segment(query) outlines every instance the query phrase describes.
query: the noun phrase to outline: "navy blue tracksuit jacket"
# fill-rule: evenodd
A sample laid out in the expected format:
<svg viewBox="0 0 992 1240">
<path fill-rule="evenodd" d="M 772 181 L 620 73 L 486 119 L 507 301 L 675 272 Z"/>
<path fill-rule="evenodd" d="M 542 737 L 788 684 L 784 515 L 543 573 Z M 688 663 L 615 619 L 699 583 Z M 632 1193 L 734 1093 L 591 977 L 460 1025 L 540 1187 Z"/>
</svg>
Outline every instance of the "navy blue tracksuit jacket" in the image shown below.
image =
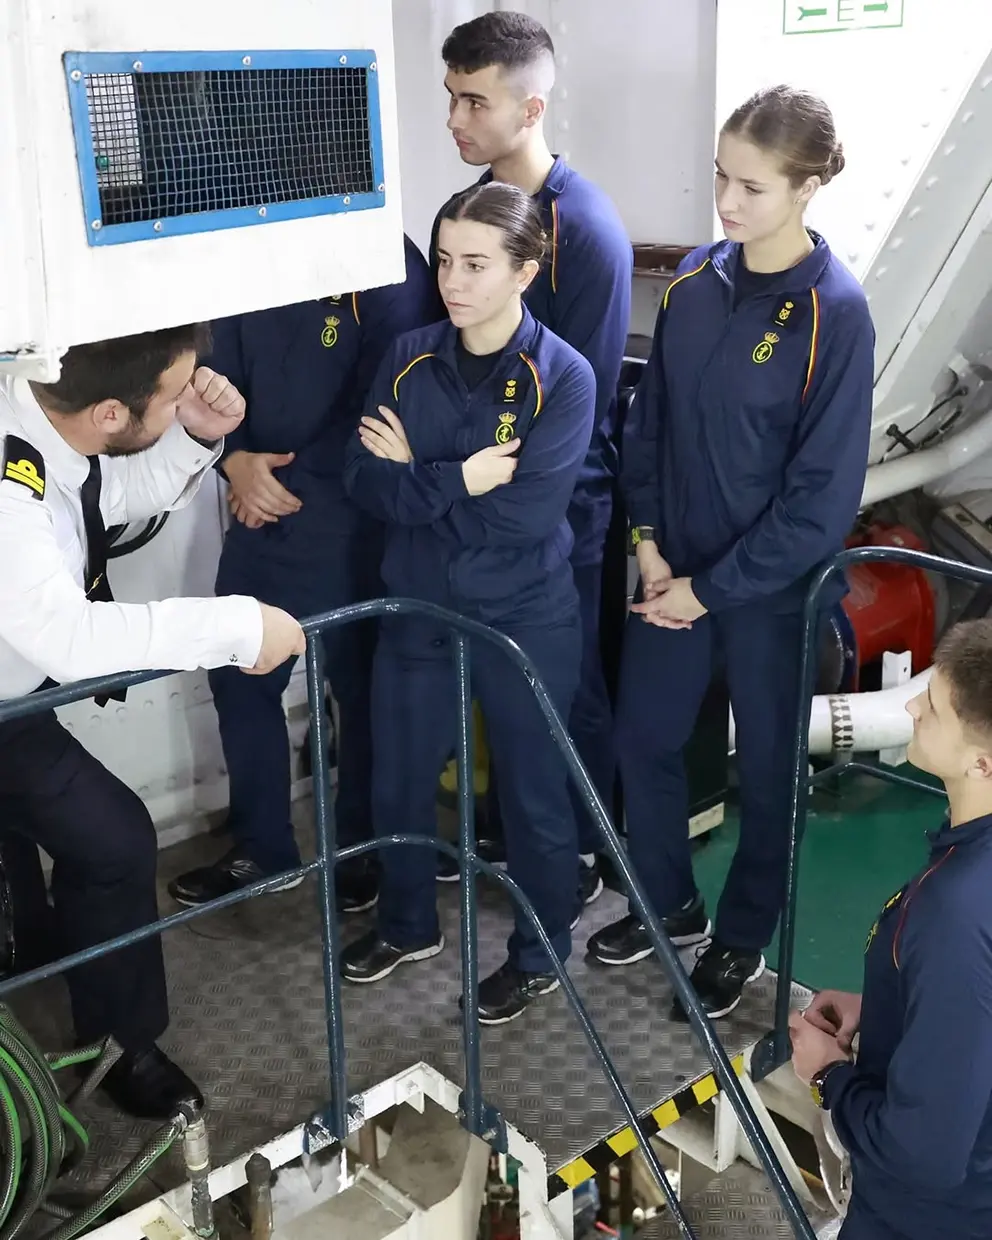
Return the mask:
<svg viewBox="0 0 992 1240">
<path fill-rule="evenodd" d="M 927 867 L 886 903 L 867 940 L 858 1063 L 835 1070 L 828 1078 L 825 1099 L 839 1136 L 852 1158 L 853 1201 L 842 1235 L 847 1240 L 983 1240 L 992 1235 L 992 844 L 992 814 L 954 828 L 947 826 L 931 835 L 932 849 Z"/>
<path fill-rule="evenodd" d="M 249 594 L 302 618 L 379 595 L 380 528 L 348 501 L 342 484 L 345 450 L 384 352 L 399 334 L 440 317 L 442 309 L 426 260 L 407 238 L 404 283 L 242 315 L 215 323 L 212 365 L 236 383 L 247 401 L 247 418 L 227 440 L 219 469 L 234 451 L 296 453 L 293 462 L 275 471 L 278 480 L 303 502 L 300 511 L 253 530 L 233 521 L 224 541 L 216 583 L 217 594 Z M 230 826 L 239 850 L 270 874 L 298 865 L 299 855 L 290 818 L 291 771 L 282 696 L 293 665 L 289 662 L 263 677 L 246 677 L 229 668 L 214 669 L 210 679 L 230 781 Z M 339 842 L 347 846 L 369 837 L 371 814 L 370 680 L 375 627 L 350 625 L 327 629 L 323 635 L 327 673 L 339 708 L 340 730 L 337 739 L 338 784 L 335 811 Z"/>
<path fill-rule="evenodd" d="M 375 458 L 354 435 L 347 453 L 345 484 L 357 505 L 388 524 L 382 575 L 391 595 L 428 600 L 495 627 L 550 623 L 557 609 L 574 604 L 574 589 L 569 561 L 574 536 L 562 512 L 585 455 L 592 428 L 592 371 L 587 362 L 535 320 L 525 308 L 522 321 L 487 380 L 470 393 L 458 373 L 455 358 L 456 329 L 447 321 L 398 338 L 382 363 L 365 408 L 372 417 L 380 404 L 398 413 L 415 459 L 406 465 Z M 475 452 L 504 441 L 505 425 L 523 441 L 513 481 L 482 496 L 470 497 L 465 490 L 461 464 Z"/>
<path fill-rule="evenodd" d="M 842 548 L 860 506 L 869 443 L 874 334 L 863 289 L 821 238 L 816 236 L 813 253 L 734 307 L 734 283 L 742 247 L 726 240 L 694 250 L 680 265 L 659 313 L 651 357 L 627 418 L 622 484 L 631 524 L 655 526 L 659 547 L 676 576 L 690 576 L 698 599 L 712 614 L 747 603 L 771 602 L 778 611 L 800 606 L 811 570 Z"/>
<path fill-rule="evenodd" d="M 358 505 L 387 524 L 382 574 L 390 595 L 434 602 L 497 628 L 517 642 L 531 660 L 561 714 L 567 717 L 580 669 L 578 599 L 569 558 L 573 536 L 567 517 L 568 504 L 589 443 L 594 413 L 594 378 L 588 362 L 524 311 L 520 326 L 484 378 L 470 389 L 458 369 L 457 330 L 448 322 L 400 337 L 382 364 L 366 408 L 372 416 L 381 404 L 398 413 L 415 459 L 406 465 L 377 458 L 354 436 L 348 454 L 344 484 Z M 491 750 L 501 773 L 499 798 L 505 809 L 508 862 L 562 960 L 568 957 L 578 881 L 578 847 L 564 765 L 528 683 L 491 644 L 472 642 L 472 687 L 486 715 Z M 436 779 L 456 740 L 455 697 L 447 629 L 423 618 L 383 617 L 373 676 L 374 759 L 373 820 L 377 835 L 406 831 L 430 835 L 436 830 Z M 388 848 L 382 853 L 378 927 L 386 942 L 415 949 L 437 941 L 436 858 L 423 848 Z M 512 481 L 474 498 L 465 489 L 461 465 L 469 456 L 516 436 L 522 441 Z M 517 910 L 507 954 L 524 972 L 547 972 L 547 955 L 529 920 Z"/>
<path fill-rule="evenodd" d="M 227 438 L 218 469 L 233 451 L 296 453 L 293 463 L 276 471 L 277 479 L 303 502 L 301 510 L 255 532 L 236 524 L 231 531 L 237 538 L 250 535 L 255 553 L 305 551 L 310 535 L 319 535 L 330 519 L 337 527 L 351 519 L 341 480 L 346 446 L 359 420 L 365 399 L 384 354 L 397 335 L 447 316 L 429 268 L 415 243 L 405 237 L 406 282 L 218 320 L 213 324 L 214 348 L 208 364 L 228 377 L 246 397 L 249 411 L 241 426 Z"/>
<path fill-rule="evenodd" d="M 612 480 L 618 468 L 613 436 L 616 429 L 617 387 L 629 329 L 633 250 L 620 216 L 608 195 L 557 157 L 537 197 L 550 243 L 550 254 L 524 296 L 532 316 L 590 361 L 597 382 L 594 427 L 587 456 L 579 473 L 568 515 L 576 538 L 571 561 L 577 566 L 600 564 L 612 507 Z M 439 218 L 432 232 L 430 263 L 436 268 Z M 479 183 L 491 181 L 492 173 L 486 172 Z"/>
</svg>

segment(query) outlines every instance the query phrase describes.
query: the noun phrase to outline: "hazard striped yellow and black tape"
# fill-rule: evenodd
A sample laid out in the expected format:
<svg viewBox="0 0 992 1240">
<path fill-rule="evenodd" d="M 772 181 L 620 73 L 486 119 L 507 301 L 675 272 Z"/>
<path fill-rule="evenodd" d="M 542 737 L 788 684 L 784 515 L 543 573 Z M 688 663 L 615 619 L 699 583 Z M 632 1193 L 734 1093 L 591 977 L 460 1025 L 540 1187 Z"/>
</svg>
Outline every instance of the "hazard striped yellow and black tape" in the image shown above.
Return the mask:
<svg viewBox="0 0 992 1240">
<path fill-rule="evenodd" d="M 603 1140 L 584 1154 L 566 1164 L 548 1178 L 548 1200 L 565 1191 L 574 1189 L 636 1148 L 638 1141 L 633 1129 L 628 1126 Z M 715 1075 L 711 1073 L 691 1084 L 640 1119 L 642 1130 L 649 1137 L 672 1125 L 693 1110 L 716 1096 L 721 1090 Z M 744 1057 L 743 1053 L 730 1060 L 736 1075 L 741 1076 L 744 1070 Z"/>
</svg>

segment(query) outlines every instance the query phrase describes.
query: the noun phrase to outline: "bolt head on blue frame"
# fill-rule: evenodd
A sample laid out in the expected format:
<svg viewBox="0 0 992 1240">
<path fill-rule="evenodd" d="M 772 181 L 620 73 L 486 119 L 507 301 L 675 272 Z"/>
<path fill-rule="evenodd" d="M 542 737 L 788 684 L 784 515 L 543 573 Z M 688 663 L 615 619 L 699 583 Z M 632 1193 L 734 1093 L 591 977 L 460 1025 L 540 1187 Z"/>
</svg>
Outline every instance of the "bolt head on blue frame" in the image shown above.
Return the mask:
<svg viewBox="0 0 992 1240">
<path fill-rule="evenodd" d="M 366 50 L 243 51 L 66 53 L 63 57 L 88 243 L 92 245 L 116 244 L 377 208 L 385 204 L 380 102 L 376 53 Z"/>
</svg>

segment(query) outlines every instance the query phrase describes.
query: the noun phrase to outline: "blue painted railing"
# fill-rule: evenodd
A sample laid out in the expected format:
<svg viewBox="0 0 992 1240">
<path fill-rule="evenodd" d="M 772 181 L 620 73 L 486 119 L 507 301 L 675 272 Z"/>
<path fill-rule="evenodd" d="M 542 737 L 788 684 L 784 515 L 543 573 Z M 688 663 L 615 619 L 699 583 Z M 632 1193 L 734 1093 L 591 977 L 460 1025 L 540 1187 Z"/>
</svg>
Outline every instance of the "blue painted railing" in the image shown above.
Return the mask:
<svg viewBox="0 0 992 1240">
<path fill-rule="evenodd" d="M 940 576 L 981 585 L 992 585 L 992 571 L 911 549 L 887 547 L 855 547 L 841 552 L 822 568 L 810 585 L 805 604 L 800 669 L 800 685 L 792 769 L 789 857 L 779 948 L 775 1027 L 755 1061 L 756 1075 L 761 1077 L 788 1061 L 792 1054 L 788 1029 L 797 915 L 799 852 L 805 828 L 811 786 L 847 773 L 860 773 L 937 796 L 943 796 L 943 789 L 883 767 L 858 760 L 838 762 L 810 777 L 808 772 L 809 752 L 809 725 L 817 662 L 815 644 L 821 593 L 827 582 L 853 564 L 875 562 L 909 565 Z"/>
<path fill-rule="evenodd" d="M 465 1128 L 494 1145 L 506 1147 L 503 1118 L 487 1104 L 482 1094 L 478 1013 L 478 942 L 475 877 L 480 872 L 502 885 L 532 923 L 594 1055 L 640 1143 L 641 1150 L 685 1240 L 694 1240 L 694 1233 L 602 1041 L 529 900 L 512 879 L 477 855 L 473 808 L 470 638 L 498 646 L 530 684 L 575 784 L 599 828 L 603 844 L 635 912 L 646 927 L 659 960 L 709 1058 L 716 1077 L 781 1202 L 796 1237 L 815 1240 L 807 1217 L 673 948 L 628 861 L 608 815 L 580 759 L 547 690 L 528 656 L 506 635 L 433 605 L 413 600 L 395 599 L 360 603 L 304 621 L 317 856 L 315 861 L 204 905 L 168 916 L 153 924 L 0 983 L 0 996 L 203 916 L 277 889 L 289 878 L 318 873 L 330 1086 L 330 1102 L 314 1124 L 339 1141 L 360 1121 L 348 1097 L 343 1010 L 338 962 L 340 948 L 334 877 L 336 863 L 383 847 L 417 845 L 446 852 L 460 861 L 461 940 L 465 1073 L 462 1118 Z M 325 704 L 322 632 L 330 627 L 384 616 L 417 615 L 433 620 L 451 630 L 459 714 L 457 751 L 460 831 L 459 847 L 437 838 L 398 834 L 337 850 L 327 762 L 328 725 Z M 160 671 L 114 675 L 51 689 L 0 703 L 0 722 L 172 674 Z"/>
</svg>

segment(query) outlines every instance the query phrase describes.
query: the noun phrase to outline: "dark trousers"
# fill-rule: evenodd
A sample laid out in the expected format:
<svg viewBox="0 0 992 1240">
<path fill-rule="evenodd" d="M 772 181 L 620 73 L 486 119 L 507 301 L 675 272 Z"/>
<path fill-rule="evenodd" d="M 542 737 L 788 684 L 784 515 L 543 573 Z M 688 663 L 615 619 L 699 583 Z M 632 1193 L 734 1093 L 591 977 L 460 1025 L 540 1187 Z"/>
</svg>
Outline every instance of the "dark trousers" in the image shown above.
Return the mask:
<svg viewBox="0 0 992 1240">
<path fill-rule="evenodd" d="M 581 660 L 578 682 L 565 725 L 608 813 L 612 815 L 616 765 L 614 756 L 612 709 L 605 679 L 601 649 L 600 626 L 603 565 L 573 566 L 573 577 L 578 594 L 581 637 Z M 579 852 L 586 855 L 598 852 L 601 846 L 600 834 L 577 790 L 570 781 L 569 793 L 577 825 Z M 504 833 L 499 806 L 500 788 L 496 773 L 496 762 L 491 760 L 486 826 L 486 837 L 498 838 Z"/>
<path fill-rule="evenodd" d="M 616 767 L 613 744 L 613 715 L 603 668 L 600 621 L 602 609 L 603 563 L 572 567 L 579 598 L 582 639 L 582 655 L 579 681 L 567 722 L 569 733 L 597 791 L 608 813 L 612 815 Z M 580 854 L 597 853 L 601 846 L 600 834 L 576 788 L 569 784 L 576 819 Z"/>
<path fill-rule="evenodd" d="M 796 726 L 801 616 L 777 615 L 762 607 L 739 607 L 715 616 L 707 615 L 685 631 L 665 630 L 632 615 L 628 622 L 622 657 L 617 712 L 616 742 L 622 780 L 630 857 L 660 918 L 673 914 L 695 895 L 688 829 L 688 794 L 683 755 L 717 659 L 724 665 L 736 727 L 736 747 L 740 789 L 740 840 L 717 911 L 716 936 L 729 947 L 762 950 L 772 939 L 781 909 L 787 861 L 792 744 Z"/>
<path fill-rule="evenodd" d="M 290 753 L 282 696 L 290 680 L 294 659 L 265 676 L 249 676 L 234 668 L 220 667 L 209 674 L 230 783 L 230 828 L 238 848 L 265 871 L 273 873 L 298 866 L 301 859 L 290 818 L 291 786 Z M 356 537 L 327 536 L 315 542 L 308 558 L 276 558 L 262 554 L 238 530 L 226 539 L 216 579 L 217 595 L 250 594 L 301 619 L 375 596 L 377 556 Z M 371 838 L 371 746 L 369 700 L 372 656 L 375 640 L 375 622 L 363 621 L 330 628 L 323 635 L 326 674 L 339 709 L 338 782 L 335 812 L 338 844 L 341 848 Z"/>
<path fill-rule="evenodd" d="M 52 891 L 59 954 L 72 954 L 158 920 L 156 889 L 157 837 L 145 804 L 60 725 L 53 711 L 0 723 L 0 823 L 4 836 L 18 837 L 3 848 L 15 911 L 15 927 L 46 924 L 45 891 L 36 847 L 32 855 L 29 845 L 41 846 L 53 860 Z M 83 1043 L 111 1034 L 127 1049 L 145 1049 L 161 1036 L 169 1022 L 167 992 L 160 941 L 153 938 L 77 968 L 67 974 L 76 1035 Z"/>
<path fill-rule="evenodd" d="M 489 747 L 500 774 L 499 789 L 509 872 L 525 891 L 561 959 L 568 958 L 578 882 L 578 854 L 574 819 L 567 792 L 567 770 L 528 682 L 498 649 L 480 640 L 471 647 L 472 689 L 486 720 Z M 374 761 L 373 816 L 378 836 L 400 833 L 436 834 L 436 778 L 457 741 L 457 702 L 449 638 L 436 637 L 413 641 L 391 622 L 380 639 L 373 679 Z M 438 932 L 435 887 L 437 853 L 427 848 L 388 847 L 379 854 L 382 871 L 378 919 L 383 938 L 397 946 L 413 947 L 435 939 Z M 506 631 L 532 659 L 558 709 L 566 719 L 578 676 L 581 638 L 577 616 L 550 626 Z M 548 960 L 530 923 L 518 912 L 509 945 L 510 960 L 524 972 L 547 972 Z"/>
</svg>

